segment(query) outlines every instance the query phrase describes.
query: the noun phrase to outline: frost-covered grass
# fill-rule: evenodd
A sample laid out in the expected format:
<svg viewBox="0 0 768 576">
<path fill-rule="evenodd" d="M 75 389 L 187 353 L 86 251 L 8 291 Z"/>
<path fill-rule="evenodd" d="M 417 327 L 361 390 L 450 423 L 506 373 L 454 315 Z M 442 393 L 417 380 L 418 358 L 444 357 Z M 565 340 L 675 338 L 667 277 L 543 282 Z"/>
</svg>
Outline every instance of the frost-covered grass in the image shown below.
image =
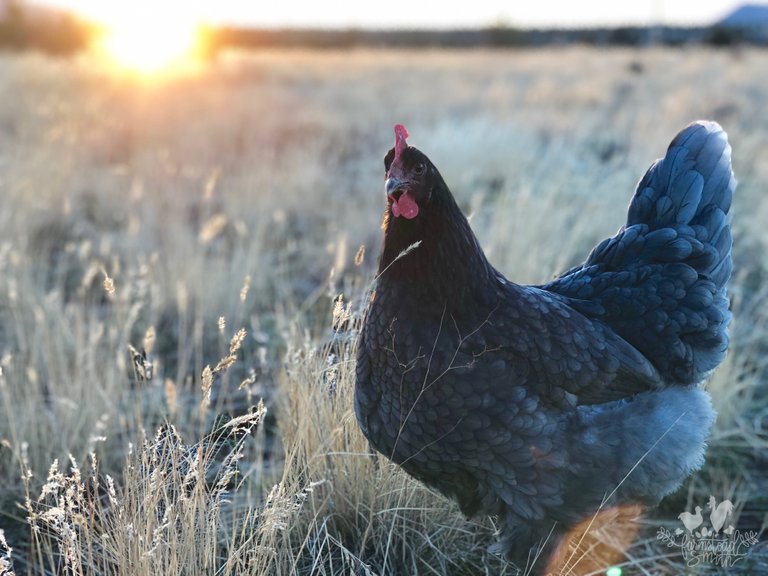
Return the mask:
<svg viewBox="0 0 768 576">
<path fill-rule="evenodd" d="M 49 60 L 32 55 L 0 59 L 0 573 L 33 574 L 514 574 L 514 569 L 484 551 L 494 538 L 491 519 L 464 520 L 455 506 L 369 452 L 353 416 L 354 335 L 379 249 L 383 164 L 396 121 L 408 126 L 411 142 L 432 157 L 467 213 L 493 263 L 514 281 L 539 283 L 582 259 L 593 244 L 620 227 L 634 184 L 679 128 L 698 117 L 718 120 L 730 134 L 739 187 L 734 204 L 735 260 L 731 354 L 709 384 L 719 416 L 705 468 L 650 516 L 621 530 L 613 510 L 569 558 L 564 574 L 604 573 L 607 563 L 624 564 L 625 574 L 681 574 L 681 559 L 655 540 L 658 527 L 675 528 L 679 512 L 705 505 L 710 494 L 737 504 L 737 529 L 762 529 L 768 508 L 768 365 L 768 228 L 768 125 L 765 51 L 571 49 L 536 51 L 401 52 L 269 52 L 226 56 L 207 70 L 157 82 L 119 76 L 88 60 Z M 768 563 L 765 553 L 740 569 L 758 574 Z M 689 569 L 695 574 L 717 569 L 707 564 Z"/>
</svg>

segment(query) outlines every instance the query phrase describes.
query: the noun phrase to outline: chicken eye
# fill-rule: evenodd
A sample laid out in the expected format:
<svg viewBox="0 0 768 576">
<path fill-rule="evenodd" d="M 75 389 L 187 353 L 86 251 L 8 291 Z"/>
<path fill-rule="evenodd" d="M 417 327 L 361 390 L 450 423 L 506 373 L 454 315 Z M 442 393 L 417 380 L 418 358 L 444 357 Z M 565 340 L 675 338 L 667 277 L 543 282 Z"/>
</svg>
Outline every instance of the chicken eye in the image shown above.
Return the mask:
<svg viewBox="0 0 768 576">
<path fill-rule="evenodd" d="M 417 175 L 422 175 L 426 172 L 426 167 L 424 163 L 420 163 L 416 165 L 414 169 L 414 173 Z"/>
</svg>

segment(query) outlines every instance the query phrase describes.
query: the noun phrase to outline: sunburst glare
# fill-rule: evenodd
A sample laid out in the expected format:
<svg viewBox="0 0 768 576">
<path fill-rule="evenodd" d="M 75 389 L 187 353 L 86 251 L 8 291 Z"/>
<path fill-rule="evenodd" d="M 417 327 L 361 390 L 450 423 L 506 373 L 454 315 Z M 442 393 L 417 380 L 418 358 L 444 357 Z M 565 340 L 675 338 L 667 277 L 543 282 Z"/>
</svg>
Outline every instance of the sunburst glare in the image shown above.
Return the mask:
<svg viewBox="0 0 768 576">
<path fill-rule="evenodd" d="M 102 28 L 97 47 L 100 53 L 116 64 L 128 69 L 143 73 L 152 73 L 167 70 L 183 63 L 191 57 L 199 47 L 201 42 L 201 28 L 197 19 L 189 10 L 185 10 L 181 2 L 165 2 L 161 4 L 145 1 L 131 3 L 129 6 L 112 5 L 97 16 Z"/>
</svg>

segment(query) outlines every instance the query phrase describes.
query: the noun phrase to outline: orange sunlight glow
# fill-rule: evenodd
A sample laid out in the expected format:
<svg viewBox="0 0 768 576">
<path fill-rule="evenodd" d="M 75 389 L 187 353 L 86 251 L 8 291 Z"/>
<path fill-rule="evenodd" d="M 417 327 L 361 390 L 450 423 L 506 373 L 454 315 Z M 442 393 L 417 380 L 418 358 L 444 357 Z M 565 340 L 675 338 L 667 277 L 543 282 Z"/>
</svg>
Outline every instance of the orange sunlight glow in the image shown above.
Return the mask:
<svg viewBox="0 0 768 576">
<path fill-rule="evenodd" d="M 95 16 L 101 25 L 102 33 L 97 44 L 97 51 L 114 63 L 129 70 L 142 73 L 154 73 L 168 70 L 189 61 L 202 43 L 199 23 L 184 2 L 167 0 L 156 2 L 149 0 L 141 0 L 128 3 L 104 3 L 101 10 Z"/>
</svg>

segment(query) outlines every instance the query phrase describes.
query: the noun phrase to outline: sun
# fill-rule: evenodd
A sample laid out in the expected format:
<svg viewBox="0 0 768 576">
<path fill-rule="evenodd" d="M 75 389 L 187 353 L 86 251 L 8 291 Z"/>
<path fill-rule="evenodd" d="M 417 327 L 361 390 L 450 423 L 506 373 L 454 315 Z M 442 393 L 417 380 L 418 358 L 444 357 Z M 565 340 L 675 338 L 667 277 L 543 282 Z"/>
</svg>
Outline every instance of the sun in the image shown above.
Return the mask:
<svg viewBox="0 0 768 576">
<path fill-rule="evenodd" d="M 153 73 L 169 69 L 188 61 L 200 46 L 201 40 L 200 23 L 182 2 L 155 2 L 143 0 L 126 3 L 107 3 L 110 7 L 97 16 L 100 23 L 101 33 L 96 44 L 98 51 L 115 64 L 130 70 L 143 73 Z"/>
</svg>

